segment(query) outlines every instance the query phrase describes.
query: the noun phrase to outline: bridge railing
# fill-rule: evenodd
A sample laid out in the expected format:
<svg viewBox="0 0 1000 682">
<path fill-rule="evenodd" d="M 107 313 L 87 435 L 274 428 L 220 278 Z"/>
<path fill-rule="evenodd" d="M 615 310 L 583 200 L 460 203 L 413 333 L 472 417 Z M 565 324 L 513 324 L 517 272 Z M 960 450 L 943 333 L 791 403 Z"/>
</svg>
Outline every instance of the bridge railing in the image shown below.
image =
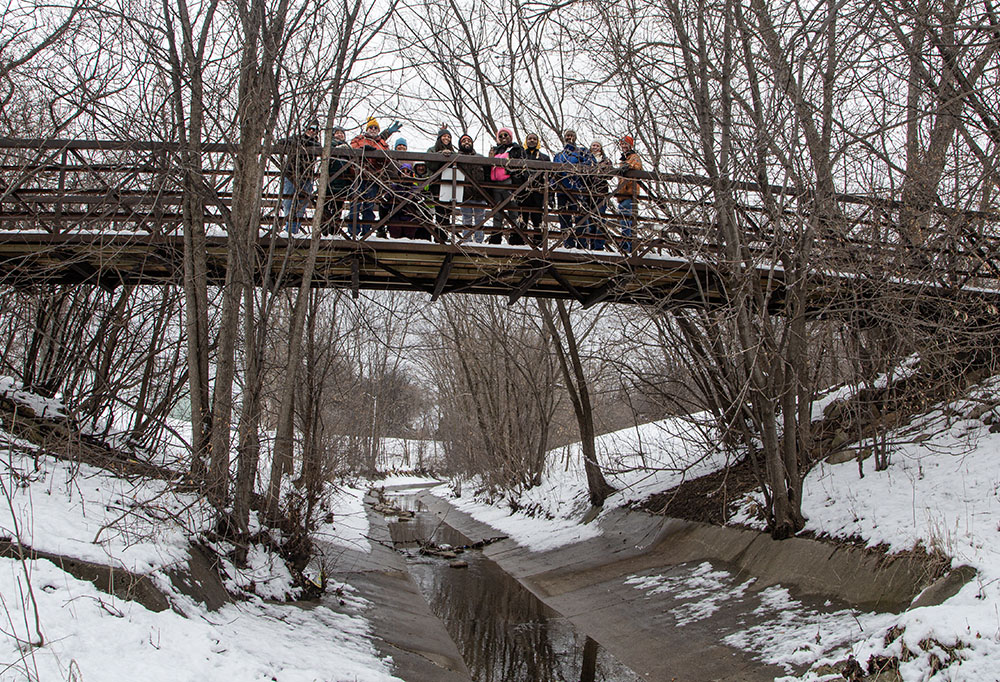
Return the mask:
<svg viewBox="0 0 1000 682">
<path fill-rule="evenodd" d="M 564 246 L 631 254 L 649 254 L 663 249 L 653 237 L 653 225 L 665 220 L 653 212 L 621 216 L 613 193 L 620 176 L 606 170 L 519 160 L 500 161 L 481 157 L 369 151 L 337 148 L 332 156 L 347 163 L 332 180 L 322 212 L 324 234 L 357 242 L 393 235 L 464 245 L 504 242 L 544 250 Z M 0 230 L 39 230 L 58 235 L 76 230 L 127 231 L 170 234 L 180 229 L 185 218 L 185 193 L 193 186 L 185 173 L 185 158 L 182 146 L 172 143 L 0 139 Z M 225 233 L 232 204 L 233 146 L 205 144 L 201 150 L 198 184 L 203 204 L 202 217 L 209 228 Z M 289 219 L 282 213 L 281 170 L 286 150 L 276 146 L 269 155 L 263 181 L 261 224 L 266 233 L 287 234 Z M 403 176 L 402 165 L 424 163 L 431 170 L 422 178 Z M 314 190 L 303 219 L 292 222 L 308 225 L 316 210 Z M 490 178 L 494 166 L 505 166 L 511 177 L 502 182 Z"/>
<path fill-rule="evenodd" d="M 900 225 L 903 206 L 889 198 L 845 194 L 836 196 L 836 216 L 815 217 L 811 194 L 787 187 L 731 182 L 719 193 L 719 182 L 693 175 L 633 171 L 625 174 L 611 168 L 468 156 L 334 148 L 332 158 L 345 163 L 331 182 L 323 208 L 315 206 L 316 194 L 304 198 L 308 205 L 298 237 L 306 234 L 317 209 L 325 236 L 362 243 L 387 238 L 431 240 L 465 248 L 506 242 L 546 257 L 555 249 L 571 248 L 597 256 L 716 258 L 721 253 L 720 212 L 729 211 L 728 219 L 737 221 L 745 243 L 763 259 L 775 257 L 775 248 L 795 248 L 790 235 L 812 220 L 821 252 L 829 267 L 902 269 L 906 264 L 937 264 L 958 282 L 969 283 L 981 278 L 1000 279 L 994 256 L 1000 252 L 1000 220 L 995 213 L 925 206 L 916 220 L 917 230 Z M 157 235 L 177 234 L 196 207 L 210 232 L 225 236 L 230 228 L 235 146 L 223 144 L 202 145 L 196 169 L 180 144 L 156 142 L 0 139 L 0 231 L 43 231 L 55 236 L 76 231 L 132 231 Z M 261 192 L 261 236 L 289 236 L 291 225 L 282 211 L 281 174 L 286 150 L 275 146 L 268 155 Z M 614 191 L 623 177 L 639 181 L 635 215 L 623 215 Z M 423 178 L 406 177 L 402 165 L 425 163 L 429 173 Z M 494 181 L 491 170 L 501 166 L 510 178 Z M 720 194 L 737 199 L 722 207 Z M 202 203 L 187 202 L 196 190 Z"/>
</svg>

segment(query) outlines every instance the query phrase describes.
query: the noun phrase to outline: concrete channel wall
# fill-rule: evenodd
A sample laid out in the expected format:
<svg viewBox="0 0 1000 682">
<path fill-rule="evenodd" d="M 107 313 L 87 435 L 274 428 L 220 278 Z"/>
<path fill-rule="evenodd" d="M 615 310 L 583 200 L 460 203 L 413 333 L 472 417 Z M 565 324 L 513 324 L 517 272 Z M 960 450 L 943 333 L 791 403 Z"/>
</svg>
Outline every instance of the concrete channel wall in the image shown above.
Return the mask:
<svg viewBox="0 0 1000 682">
<path fill-rule="evenodd" d="M 761 533 L 618 510 L 599 518 L 602 536 L 546 552 L 533 552 L 508 539 L 485 547 L 484 553 L 545 602 L 641 676 L 652 680 L 771 680 L 787 671 L 752 660 L 746 653 L 721 644 L 723 634 L 744 628 L 744 614 L 729 613 L 723 608 L 704 623 L 681 627 L 658 605 L 624 582 L 628 576 L 665 570 L 699 561 L 722 565 L 740 579 L 754 579 L 749 590 L 754 593 L 779 583 L 799 599 L 869 611 L 903 611 L 932 580 L 931 565 L 917 556 L 886 557 L 872 550 L 798 538 L 778 542 Z M 443 521 L 474 541 L 495 537 L 497 530 L 452 507 L 447 501 L 425 492 L 419 500 Z M 940 581 L 948 593 L 969 577 L 960 571 Z"/>
</svg>

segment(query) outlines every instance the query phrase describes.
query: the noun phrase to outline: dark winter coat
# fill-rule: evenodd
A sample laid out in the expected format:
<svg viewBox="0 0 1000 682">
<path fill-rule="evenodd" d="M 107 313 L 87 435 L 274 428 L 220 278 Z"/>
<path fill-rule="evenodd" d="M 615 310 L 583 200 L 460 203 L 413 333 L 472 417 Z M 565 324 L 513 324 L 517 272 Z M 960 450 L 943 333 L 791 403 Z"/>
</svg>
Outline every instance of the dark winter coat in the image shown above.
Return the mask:
<svg viewBox="0 0 1000 682">
<path fill-rule="evenodd" d="M 522 201 L 522 205 L 538 207 L 543 206 L 544 194 L 541 188 L 542 182 L 536 179 Z M 550 157 L 536 147 L 534 148 L 524 148 L 522 159 L 529 160 L 547 162 L 551 161 Z M 529 177 L 530 171 L 526 169 L 518 172 L 514 176 L 515 182 L 522 183 Z"/>
<path fill-rule="evenodd" d="M 435 144 L 427 149 L 427 153 L 442 154 L 451 154 L 455 153 L 455 147 L 451 144 L 445 145 L 441 139 L 444 133 L 440 133 Z M 430 175 L 435 175 L 444 164 L 442 162 L 428 161 L 427 164 L 428 171 Z M 431 193 L 436 194 L 439 190 L 439 184 L 435 183 L 431 188 Z"/>
<path fill-rule="evenodd" d="M 481 166 L 479 167 L 469 167 L 464 170 L 467 176 L 476 168 L 480 169 L 475 179 L 476 183 L 489 182 L 489 166 Z M 478 191 L 471 187 L 466 187 L 465 196 L 467 200 L 478 201 L 482 200 L 482 196 Z M 477 152 L 472 148 L 465 148 L 459 147 L 457 154 L 468 156 L 473 156 L 482 158 L 481 154 Z"/>
<path fill-rule="evenodd" d="M 336 195 L 340 194 L 346 189 L 351 186 L 354 176 L 349 159 L 331 157 L 328 164 L 329 180 L 328 187 L 331 194 Z M 349 147 L 347 140 L 340 142 L 334 142 L 331 149 L 336 149 L 341 148 L 345 149 Z"/>
<path fill-rule="evenodd" d="M 278 141 L 277 145 L 282 149 L 284 156 L 282 176 L 290 180 L 297 186 L 313 179 L 315 162 L 320 155 L 322 150 L 317 138 L 306 133 L 301 133 Z"/>
</svg>

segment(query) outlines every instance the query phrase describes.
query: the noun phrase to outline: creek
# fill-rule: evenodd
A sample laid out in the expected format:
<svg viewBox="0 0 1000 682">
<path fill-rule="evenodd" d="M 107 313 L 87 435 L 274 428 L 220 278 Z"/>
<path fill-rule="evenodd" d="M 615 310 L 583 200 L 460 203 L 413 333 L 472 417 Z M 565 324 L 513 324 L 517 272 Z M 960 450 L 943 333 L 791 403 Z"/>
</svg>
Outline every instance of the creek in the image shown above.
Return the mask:
<svg viewBox="0 0 1000 682">
<path fill-rule="evenodd" d="M 609 654 L 594 640 L 578 632 L 570 622 L 548 607 L 477 549 L 467 549 L 451 558 L 446 550 L 471 544 L 468 539 L 423 509 L 414 494 L 391 495 L 388 501 L 397 508 L 413 513 L 412 517 L 401 516 L 389 519 L 389 530 L 394 546 L 405 555 L 408 570 L 436 616 L 442 621 L 461 653 L 475 682 L 633 682 L 642 679 Z M 445 556 L 427 553 L 421 549 L 444 550 Z"/>
</svg>

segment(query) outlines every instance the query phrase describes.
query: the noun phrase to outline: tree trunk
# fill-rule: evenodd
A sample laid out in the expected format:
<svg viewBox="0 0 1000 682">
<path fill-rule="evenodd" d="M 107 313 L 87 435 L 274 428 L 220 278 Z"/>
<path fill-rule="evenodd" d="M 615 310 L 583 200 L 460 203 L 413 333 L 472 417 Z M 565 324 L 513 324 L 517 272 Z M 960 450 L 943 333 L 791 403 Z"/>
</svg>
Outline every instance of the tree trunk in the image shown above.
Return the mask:
<svg viewBox="0 0 1000 682">
<path fill-rule="evenodd" d="M 557 301 L 557 308 L 562 331 L 561 337 L 547 303 L 540 300 L 539 305 L 545 324 L 553 338 L 553 342 L 562 372 L 576 417 L 581 439 L 581 447 L 590 501 L 593 506 L 603 506 L 605 499 L 616 491 L 606 480 L 597 459 L 593 410 L 589 392 L 589 383 L 580 356 L 576 338 L 568 311 L 563 301 Z M 562 348 L 565 337 L 566 349 Z"/>
</svg>

